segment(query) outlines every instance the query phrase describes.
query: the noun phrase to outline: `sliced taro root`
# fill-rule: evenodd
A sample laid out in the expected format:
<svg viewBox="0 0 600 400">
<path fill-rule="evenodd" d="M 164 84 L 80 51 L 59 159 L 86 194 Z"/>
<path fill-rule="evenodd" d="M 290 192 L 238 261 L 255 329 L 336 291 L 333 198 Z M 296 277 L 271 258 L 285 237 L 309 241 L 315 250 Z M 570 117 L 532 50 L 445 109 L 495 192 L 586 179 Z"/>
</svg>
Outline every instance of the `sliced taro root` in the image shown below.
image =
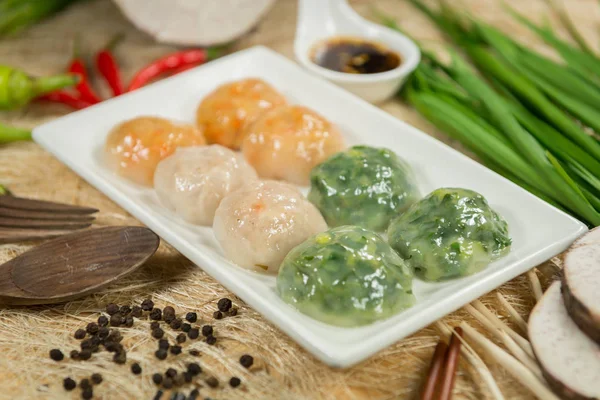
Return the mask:
<svg viewBox="0 0 600 400">
<path fill-rule="evenodd" d="M 528 332 L 532 347 L 546 379 L 553 390 L 562 398 L 580 400 L 600 400 L 600 346 L 579 330 L 568 314 L 561 295 L 561 282 L 554 282 L 535 307 L 529 319 Z"/>
<path fill-rule="evenodd" d="M 576 241 L 568 252 L 563 256 L 563 282 L 562 291 L 565 304 L 570 316 L 583 332 L 600 345 L 600 229 L 596 228 Z"/>
</svg>

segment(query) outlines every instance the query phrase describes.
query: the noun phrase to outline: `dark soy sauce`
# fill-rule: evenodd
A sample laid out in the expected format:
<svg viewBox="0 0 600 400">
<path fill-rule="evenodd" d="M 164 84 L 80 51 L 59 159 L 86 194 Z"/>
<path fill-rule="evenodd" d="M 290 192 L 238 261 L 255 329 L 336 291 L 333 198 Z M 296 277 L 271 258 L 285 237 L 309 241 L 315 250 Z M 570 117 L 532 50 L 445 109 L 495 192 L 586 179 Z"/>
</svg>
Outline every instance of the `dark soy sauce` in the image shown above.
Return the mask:
<svg viewBox="0 0 600 400">
<path fill-rule="evenodd" d="M 401 58 L 399 54 L 391 50 L 384 45 L 361 38 L 349 37 L 336 37 L 326 40 L 318 44 L 313 48 L 311 58 L 313 62 L 322 67 L 339 72 L 355 74 L 369 74 L 385 72 L 397 68 L 401 63 Z"/>
</svg>

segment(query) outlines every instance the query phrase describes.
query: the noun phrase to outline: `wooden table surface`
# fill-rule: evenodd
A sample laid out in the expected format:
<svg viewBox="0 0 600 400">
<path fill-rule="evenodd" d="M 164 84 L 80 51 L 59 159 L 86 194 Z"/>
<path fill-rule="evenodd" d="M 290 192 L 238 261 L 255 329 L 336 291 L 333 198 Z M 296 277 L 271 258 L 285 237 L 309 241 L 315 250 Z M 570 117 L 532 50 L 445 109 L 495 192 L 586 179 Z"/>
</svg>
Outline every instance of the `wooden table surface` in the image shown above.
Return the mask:
<svg viewBox="0 0 600 400">
<path fill-rule="evenodd" d="M 58 367 L 46 358 L 49 345 L 61 346 L 72 342 L 71 332 L 84 318 L 72 312 L 98 313 L 106 300 L 133 301 L 152 294 L 157 300 L 177 298 L 179 306 L 187 310 L 207 310 L 206 304 L 218 297 L 231 294 L 165 244 L 144 270 L 122 285 L 68 305 L 27 309 L 0 307 L 0 362 L 0 398 L 66 398 L 59 382 L 65 374 L 82 374 L 93 370 L 75 363 Z M 360 365 L 341 371 L 326 367 L 309 355 L 238 300 L 241 319 L 252 336 L 223 322 L 230 342 L 241 342 L 253 352 L 264 356 L 261 370 L 245 378 L 243 390 L 206 393 L 216 399 L 382 399 L 414 398 L 438 338 L 438 332 L 430 327 L 394 345 Z M 126 38 L 116 51 L 127 80 L 142 65 L 174 49 L 170 46 L 157 44 L 148 36 L 134 29 L 109 0 L 89 0 L 73 6 L 64 13 L 40 24 L 16 37 L 0 41 L 0 63 L 22 68 L 36 76 L 60 72 L 69 60 L 71 38 L 78 34 L 87 50 L 97 49 L 116 32 L 126 32 Z M 0 146 L 0 182 L 9 185 L 17 194 L 95 206 L 102 210 L 99 221 L 102 226 L 137 222 L 32 142 Z M 263 44 L 292 59 L 296 12 L 296 0 L 279 0 L 257 28 L 236 42 L 235 50 Z M 352 5 L 367 18 L 372 5 L 396 18 L 403 29 L 425 43 L 437 48 L 444 47 L 443 39 L 430 22 L 403 0 L 351 0 Z M 548 51 L 542 43 L 508 17 L 502 10 L 499 0 L 462 0 L 455 3 L 544 52 Z M 30 128 L 69 112 L 60 105 L 34 104 L 20 110 L 0 113 L 0 122 Z M 592 45 L 598 48 L 600 6 L 596 0 L 565 0 L 578 27 Z M 150 398 L 155 390 L 147 375 L 138 382 L 134 378 L 126 385 L 108 380 L 97 392 L 97 398 Z M 460 150 L 465 149 L 436 130 L 409 107 L 396 99 L 381 105 L 382 109 Z M 454 398 L 482 399 L 490 396 L 474 371 L 461 364 Z M 521 276 L 499 289 L 526 315 L 533 302 L 526 279 Z M 531 395 L 491 360 L 486 360 L 507 399 L 532 399 Z M 541 21 L 548 13 L 543 0 L 504 0 L 519 10 Z M 214 351 L 215 375 L 238 369 L 225 358 L 233 352 L 224 345 Z M 6 260 L 28 247 L 0 245 L 0 261 Z M 444 319 L 449 323 L 472 319 L 462 310 Z M 505 316 L 491 294 L 482 299 L 500 316 Z M 185 279 L 173 278 L 173 265 L 186 272 Z M 48 323 L 59 325 L 49 337 L 43 336 Z M 105 368 L 105 376 L 115 373 L 111 363 L 99 365 L 94 366 Z M 195 282 L 201 282 L 203 292 L 193 292 Z M 127 291 L 133 287 L 141 292 L 129 296 Z M 96 80 L 97 87 L 106 95 L 106 89 Z M 153 361 L 144 359 L 150 369 Z M 23 334 L 23 323 L 30 328 Z"/>
</svg>

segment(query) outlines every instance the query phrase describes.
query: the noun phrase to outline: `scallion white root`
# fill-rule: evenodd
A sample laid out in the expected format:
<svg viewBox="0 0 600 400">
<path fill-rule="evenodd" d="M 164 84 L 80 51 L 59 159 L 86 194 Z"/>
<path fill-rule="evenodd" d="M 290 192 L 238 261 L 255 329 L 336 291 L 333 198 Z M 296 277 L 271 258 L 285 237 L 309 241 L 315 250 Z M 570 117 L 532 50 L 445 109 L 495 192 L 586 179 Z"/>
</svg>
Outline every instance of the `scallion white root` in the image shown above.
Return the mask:
<svg viewBox="0 0 600 400">
<path fill-rule="evenodd" d="M 519 328 L 525 337 L 527 337 L 527 323 L 522 317 L 516 310 L 500 292 L 496 292 L 496 296 L 499 301 L 509 314 L 512 320 Z"/>
<path fill-rule="evenodd" d="M 543 295 L 543 291 L 540 282 L 534 267 L 534 269 L 529 270 L 526 274 L 531 286 L 531 288 L 537 303 Z"/>
</svg>

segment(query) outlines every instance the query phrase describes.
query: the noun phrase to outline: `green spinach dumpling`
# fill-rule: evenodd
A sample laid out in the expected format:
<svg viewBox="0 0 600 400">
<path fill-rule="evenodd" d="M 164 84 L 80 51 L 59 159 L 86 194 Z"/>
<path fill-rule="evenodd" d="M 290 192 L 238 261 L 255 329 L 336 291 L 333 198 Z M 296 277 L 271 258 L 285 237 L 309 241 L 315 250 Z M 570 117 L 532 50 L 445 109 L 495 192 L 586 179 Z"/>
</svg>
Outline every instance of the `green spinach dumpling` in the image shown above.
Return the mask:
<svg viewBox="0 0 600 400">
<path fill-rule="evenodd" d="M 368 324 L 379 319 L 386 318 L 414 304 L 414 297 L 412 293 L 412 275 L 410 269 L 385 241 L 377 234 L 357 226 L 341 226 L 313 236 L 293 249 L 286 257 L 281 265 L 277 280 L 278 293 L 284 301 L 294 306 L 301 312 L 321 321 L 338 326 L 356 326 Z"/>
<path fill-rule="evenodd" d="M 313 169 L 310 176 L 311 188 L 308 199 L 319 208 L 329 226 L 356 225 L 377 231 L 384 231 L 389 224 L 390 220 L 418 200 L 419 194 L 410 169 L 397 155 L 388 149 L 363 146 L 355 146 L 344 152 L 337 153 Z"/>
<path fill-rule="evenodd" d="M 470 275 L 483 269 L 493 260 L 504 255 L 509 251 L 511 242 L 506 221 L 490 207 L 486 199 L 481 195 L 471 190 L 450 188 L 442 188 L 436 190 L 412 206 L 403 214 L 392 221 L 388 229 L 389 243 L 413 269 L 417 277 L 427 281 L 436 281 Z"/>
</svg>

